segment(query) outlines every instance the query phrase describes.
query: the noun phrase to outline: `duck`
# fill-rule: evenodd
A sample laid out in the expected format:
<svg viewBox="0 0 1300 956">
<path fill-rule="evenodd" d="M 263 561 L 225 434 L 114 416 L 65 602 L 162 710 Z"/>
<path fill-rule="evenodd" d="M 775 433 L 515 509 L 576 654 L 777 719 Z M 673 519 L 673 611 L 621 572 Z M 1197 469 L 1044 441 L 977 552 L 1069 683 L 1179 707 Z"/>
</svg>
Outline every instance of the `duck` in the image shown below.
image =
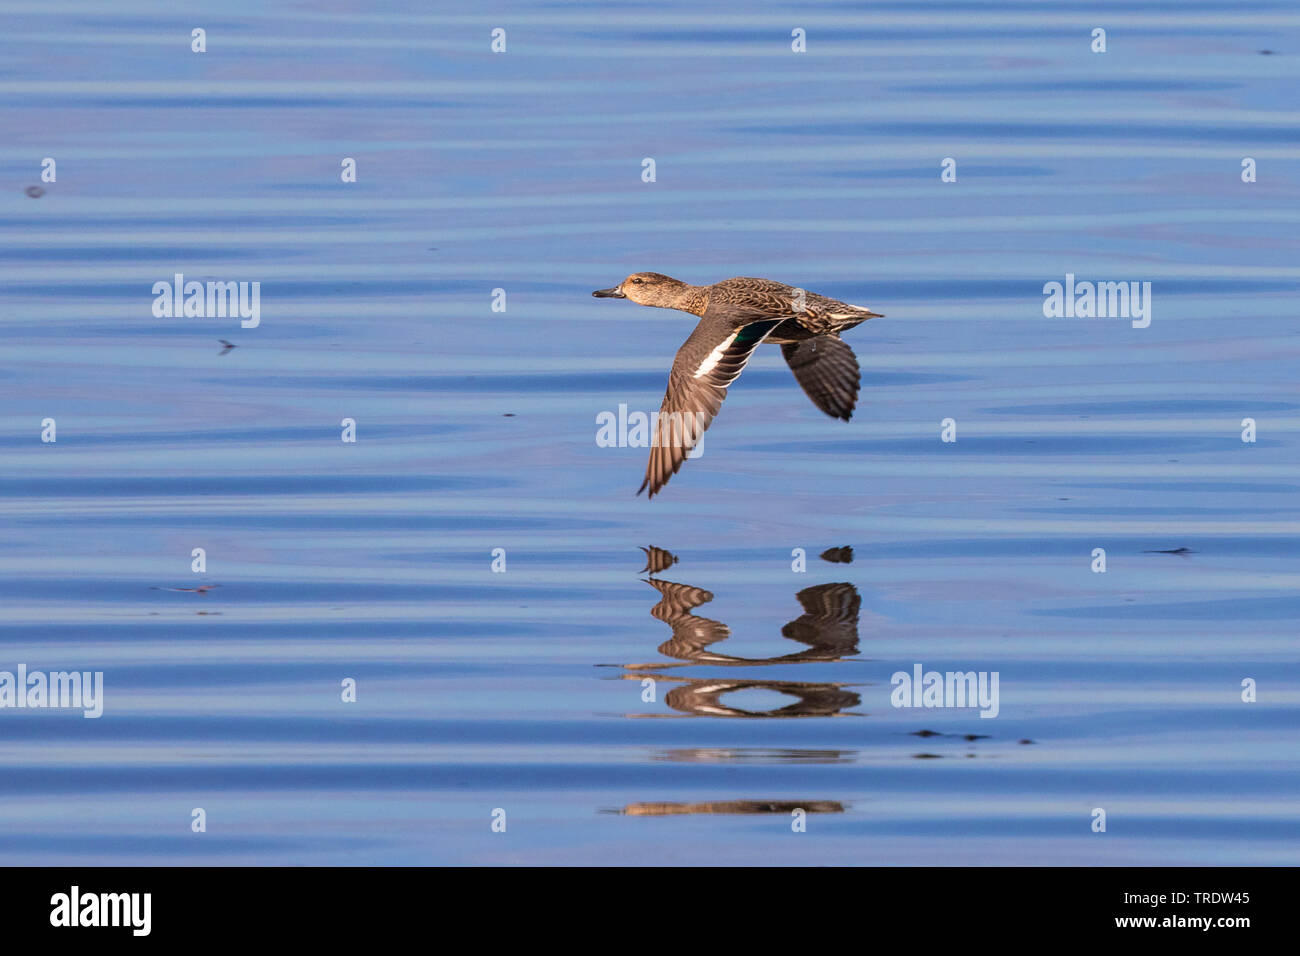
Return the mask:
<svg viewBox="0 0 1300 956">
<path fill-rule="evenodd" d="M 657 272 L 637 272 L 626 277 L 618 286 L 591 292 L 595 298 L 623 298 L 643 306 L 673 309 L 699 316 L 700 322 L 675 355 L 660 413 L 654 426 L 645 478 L 637 494 L 649 491 L 648 499 L 661 492 L 717 415 L 730 385 L 736 381 L 759 344 L 778 344 L 798 384 L 817 407 L 832 418 L 850 421 L 860 388 L 860 369 L 852 348 L 840 338 L 841 333 L 882 314 L 770 279 L 737 276 L 708 285 L 693 285 Z"/>
</svg>

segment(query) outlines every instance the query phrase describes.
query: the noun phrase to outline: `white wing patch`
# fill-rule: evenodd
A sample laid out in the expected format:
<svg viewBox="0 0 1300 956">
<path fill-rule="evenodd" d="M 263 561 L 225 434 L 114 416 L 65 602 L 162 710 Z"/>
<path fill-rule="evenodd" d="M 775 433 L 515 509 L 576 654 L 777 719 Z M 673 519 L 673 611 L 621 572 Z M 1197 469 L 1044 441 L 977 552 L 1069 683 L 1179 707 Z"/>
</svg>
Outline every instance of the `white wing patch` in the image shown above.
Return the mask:
<svg viewBox="0 0 1300 956">
<path fill-rule="evenodd" d="M 736 331 L 714 349 L 705 359 L 694 374 L 693 378 L 698 379 L 709 373 L 716 366 L 738 335 L 740 330 Z"/>
</svg>

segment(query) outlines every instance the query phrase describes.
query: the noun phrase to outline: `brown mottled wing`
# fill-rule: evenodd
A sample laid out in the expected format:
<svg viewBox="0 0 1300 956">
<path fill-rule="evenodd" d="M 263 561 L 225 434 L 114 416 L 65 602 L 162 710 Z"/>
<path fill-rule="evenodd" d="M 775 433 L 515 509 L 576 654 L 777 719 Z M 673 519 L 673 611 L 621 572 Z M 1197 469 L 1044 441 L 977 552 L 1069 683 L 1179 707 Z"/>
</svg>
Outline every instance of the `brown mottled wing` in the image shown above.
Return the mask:
<svg viewBox="0 0 1300 956">
<path fill-rule="evenodd" d="M 834 333 L 815 337 L 796 343 L 782 345 L 782 352 L 798 383 L 818 408 L 830 416 L 849 421 L 855 406 L 860 384 L 860 370 L 852 348 Z"/>
<path fill-rule="evenodd" d="M 645 478 L 637 494 L 649 488 L 649 497 L 653 498 L 680 468 L 688 453 L 695 447 L 719 410 L 729 385 L 736 380 L 756 348 L 783 319 L 760 319 L 747 322 L 745 317 L 723 310 L 707 311 L 697 327 L 678 352 L 671 369 L 667 391 L 651 437 L 652 444 Z"/>
</svg>

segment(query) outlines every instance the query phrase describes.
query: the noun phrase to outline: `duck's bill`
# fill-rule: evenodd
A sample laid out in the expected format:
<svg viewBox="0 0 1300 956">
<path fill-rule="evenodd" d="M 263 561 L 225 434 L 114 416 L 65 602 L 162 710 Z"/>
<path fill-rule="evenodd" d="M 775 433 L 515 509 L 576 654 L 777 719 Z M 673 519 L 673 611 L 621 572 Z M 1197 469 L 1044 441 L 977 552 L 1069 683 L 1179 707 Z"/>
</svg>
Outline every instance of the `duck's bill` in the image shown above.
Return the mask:
<svg viewBox="0 0 1300 956">
<path fill-rule="evenodd" d="M 593 291 L 592 294 L 595 297 L 602 297 L 625 298 L 626 296 L 617 287 L 606 289 Z"/>
</svg>

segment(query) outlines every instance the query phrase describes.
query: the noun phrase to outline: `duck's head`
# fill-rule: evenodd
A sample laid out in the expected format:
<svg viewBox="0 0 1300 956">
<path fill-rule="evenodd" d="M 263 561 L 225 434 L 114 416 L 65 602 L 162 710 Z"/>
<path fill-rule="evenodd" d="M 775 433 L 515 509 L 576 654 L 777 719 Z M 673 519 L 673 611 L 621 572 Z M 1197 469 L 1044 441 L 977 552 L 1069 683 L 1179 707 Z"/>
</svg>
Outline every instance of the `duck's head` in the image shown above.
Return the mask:
<svg viewBox="0 0 1300 956">
<path fill-rule="evenodd" d="M 597 290 L 591 294 L 596 297 L 607 297 L 626 298 L 638 304 L 657 307 L 676 308 L 683 298 L 683 294 L 688 287 L 686 283 L 662 274 L 652 272 L 632 273 L 617 286 L 609 289 Z"/>
</svg>

